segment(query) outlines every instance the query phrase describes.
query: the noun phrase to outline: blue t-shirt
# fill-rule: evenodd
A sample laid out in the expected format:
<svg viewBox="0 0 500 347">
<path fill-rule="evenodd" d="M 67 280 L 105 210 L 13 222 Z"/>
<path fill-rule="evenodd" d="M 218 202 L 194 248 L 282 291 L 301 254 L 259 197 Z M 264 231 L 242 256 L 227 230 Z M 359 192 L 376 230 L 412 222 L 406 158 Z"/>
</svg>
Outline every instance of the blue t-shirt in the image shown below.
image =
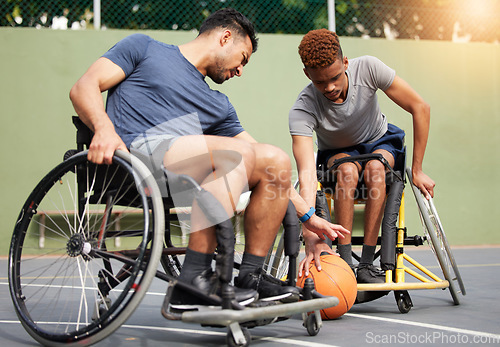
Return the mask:
<svg viewBox="0 0 500 347">
<path fill-rule="evenodd" d="M 225 95 L 210 88 L 202 75 L 180 52 L 178 47 L 162 43 L 142 34 L 133 34 L 119 42 L 107 52 L 103 56 L 121 67 L 126 76 L 125 80 L 108 91 L 106 110 L 118 134 L 129 148 L 134 139 L 148 135 L 169 135 L 178 136 L 203 134 L 234 137 L 243 131 L 234 108 Z"/>
</svg>

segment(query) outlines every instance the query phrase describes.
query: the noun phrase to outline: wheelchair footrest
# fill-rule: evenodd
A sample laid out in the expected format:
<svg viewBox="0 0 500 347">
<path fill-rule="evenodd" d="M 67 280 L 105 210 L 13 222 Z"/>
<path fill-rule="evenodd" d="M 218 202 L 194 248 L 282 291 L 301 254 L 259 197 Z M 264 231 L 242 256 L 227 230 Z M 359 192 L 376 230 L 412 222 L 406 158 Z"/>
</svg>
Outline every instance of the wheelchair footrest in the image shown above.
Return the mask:
<svg viewBox="0 0 500 347">
<path fill-rule="evenodd" d="M 435 281 L 423 282 L 414 282 L 392 283 L 374 283 L 358 284 L 357 287 L 358 291 L 380 291 L 403 290 L 430 289 L 440 289 L 449 287 L 449 282 L 446 280 L 434 282 Z"/>
<path fill-rule="evenodd" d="M 181 318 L 182 322 L 197 323 L 204 325 L 211 325 L 228 326 L 235 322 L 242 323 L 289 316 L 299 313 L 315 311 L 338 305 L 339 301 L 337 297 L 324 297 L 315 299 L 291 303 L 274 305 L 262 307 L 245 308 L 244 310 L 232 310 L 215 308 L 199 311 L 189 311 L 182 313 Z"/>
</svg>

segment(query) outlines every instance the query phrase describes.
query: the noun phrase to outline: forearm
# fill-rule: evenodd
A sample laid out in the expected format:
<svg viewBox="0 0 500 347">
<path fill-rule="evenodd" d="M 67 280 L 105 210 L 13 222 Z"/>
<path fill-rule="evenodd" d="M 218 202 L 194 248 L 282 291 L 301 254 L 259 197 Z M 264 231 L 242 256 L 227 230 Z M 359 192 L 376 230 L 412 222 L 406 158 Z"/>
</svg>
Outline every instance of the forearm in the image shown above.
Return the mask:
<svg viewBox="0 0 500 347">
<path fill-rule="evenodd" d="M 102 95 L 98 85 L 87 81 L 82 77 L 72 88 L 70 92 L 70 98 L 76 112 L 82 121 L 94 132 L 103 129 L 113 127 L 112 123 L 105 111 L 104 103 Z"/>
<path fill-rule="evenodd" d="M 294 205 L 297 212 L 299 218 L 305 215 L 311 208 L 315 206 L 315 201 L 317 182 L 315 174 L 314 175 L 306 173 L 299 171 L 299 185 L 300 195 L 293 186 L 290 191 L 290 199 Z"/>
<path fill-rule="evenodd" d="M 428 104 L 423 103 L 412 112 L 413 120 L 413 127 L 414 137 L 412 164 L 412 171 L 422 171 L 423 164 L 423 160 L 428 139 L 429 130 L 430 126 L 430 108 Z"/>
</svg>

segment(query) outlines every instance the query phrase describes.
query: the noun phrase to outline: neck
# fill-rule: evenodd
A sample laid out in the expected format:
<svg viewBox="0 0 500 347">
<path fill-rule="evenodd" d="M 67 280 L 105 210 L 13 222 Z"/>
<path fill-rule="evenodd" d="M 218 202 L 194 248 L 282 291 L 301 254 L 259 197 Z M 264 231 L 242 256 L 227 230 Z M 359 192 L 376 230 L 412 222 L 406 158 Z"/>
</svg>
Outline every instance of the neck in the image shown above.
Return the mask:
<svg viewBox="0 0 500 347">
<path fill-rule="evenodd" d="M 348 91 L 349 85 L 348 80 L 349 82 L 349 78 L 348 77 L 347 72 L 345 72 L 346 76 L 346 86 L 342 92 L 341 91 L 339 98 L 334 102 L 337 103 L 344 103 L 347 98 Z"/>
<path fill-rule="evenodd" d="M 210 57 L 210 50 L 208 46 L 204 41 L 206 41 L 197 37 L 196 39 L 185 44 L 178 46 L 181 53 L 188 61 L 192 64 L 205 76 L 207 75 L 207 68 Z"/>
</svg>

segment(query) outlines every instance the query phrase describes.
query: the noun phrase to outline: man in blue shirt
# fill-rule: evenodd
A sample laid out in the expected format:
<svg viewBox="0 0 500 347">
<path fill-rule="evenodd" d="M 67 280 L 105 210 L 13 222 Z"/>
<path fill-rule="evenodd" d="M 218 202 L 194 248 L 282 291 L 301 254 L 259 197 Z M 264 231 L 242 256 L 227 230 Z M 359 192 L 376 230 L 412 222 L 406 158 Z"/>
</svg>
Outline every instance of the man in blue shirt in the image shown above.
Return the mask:
<svg viewBox="0 0 500 347">
<path fill-rule="evenodd" d="M 156 41 L 144 35 L 132 35 L 119 42 L 102 57 L 96 61 L 71 89 L 70 97 L 79 116 L 95 134 L 89 149 L 88 159 L 96 163 L 111 163 L 115 150 L 133 148 L 156 157 L 170 171 L 189 175 L 220 201 L 229 216 L 233 215 L 236 201 L 242 192 L 249 189 L 253 192 L 245 214 L 245 251 L 236 284 L 236 300 L 245 304 L 252 302 L 256 297 L 286 301 L 297 299 L 297 289 L 266 281 L 260 270 L 284 215 L 290 198 L 294 201 L 299 217 L 306 215 L 310 208 L 297 194 L 290 195 L 291 162 L 282 150 L 270 145 L 257 143 L 241 126 L 233 107 L 225 95 L 209 88 L 205 80 L 206 75 L 219 84 L 235 76 L 241 76 L 243 68 L 258 47 L 253 26 L 246 17 L 233 9 L 224 9 L 214 13 L 204 21 L 196 38 L 192 41 L 177 47 Z M 197 204 L 192 208 L 191 233 L 180 279 L 208 292 L 213 290 L 211 263 L 216 246 L 215 229 L 205 218 Z M 344 228 L 329 223 L 315 216 L 302 219 L 312 231 L 332 239 L 347 232 Z M 174 289 L 170 304 L 173 309 L 191 309 L 207 303 Z M 101 94 L 108 90 L 108 99 L 105 109 Z"/>
</svg>

